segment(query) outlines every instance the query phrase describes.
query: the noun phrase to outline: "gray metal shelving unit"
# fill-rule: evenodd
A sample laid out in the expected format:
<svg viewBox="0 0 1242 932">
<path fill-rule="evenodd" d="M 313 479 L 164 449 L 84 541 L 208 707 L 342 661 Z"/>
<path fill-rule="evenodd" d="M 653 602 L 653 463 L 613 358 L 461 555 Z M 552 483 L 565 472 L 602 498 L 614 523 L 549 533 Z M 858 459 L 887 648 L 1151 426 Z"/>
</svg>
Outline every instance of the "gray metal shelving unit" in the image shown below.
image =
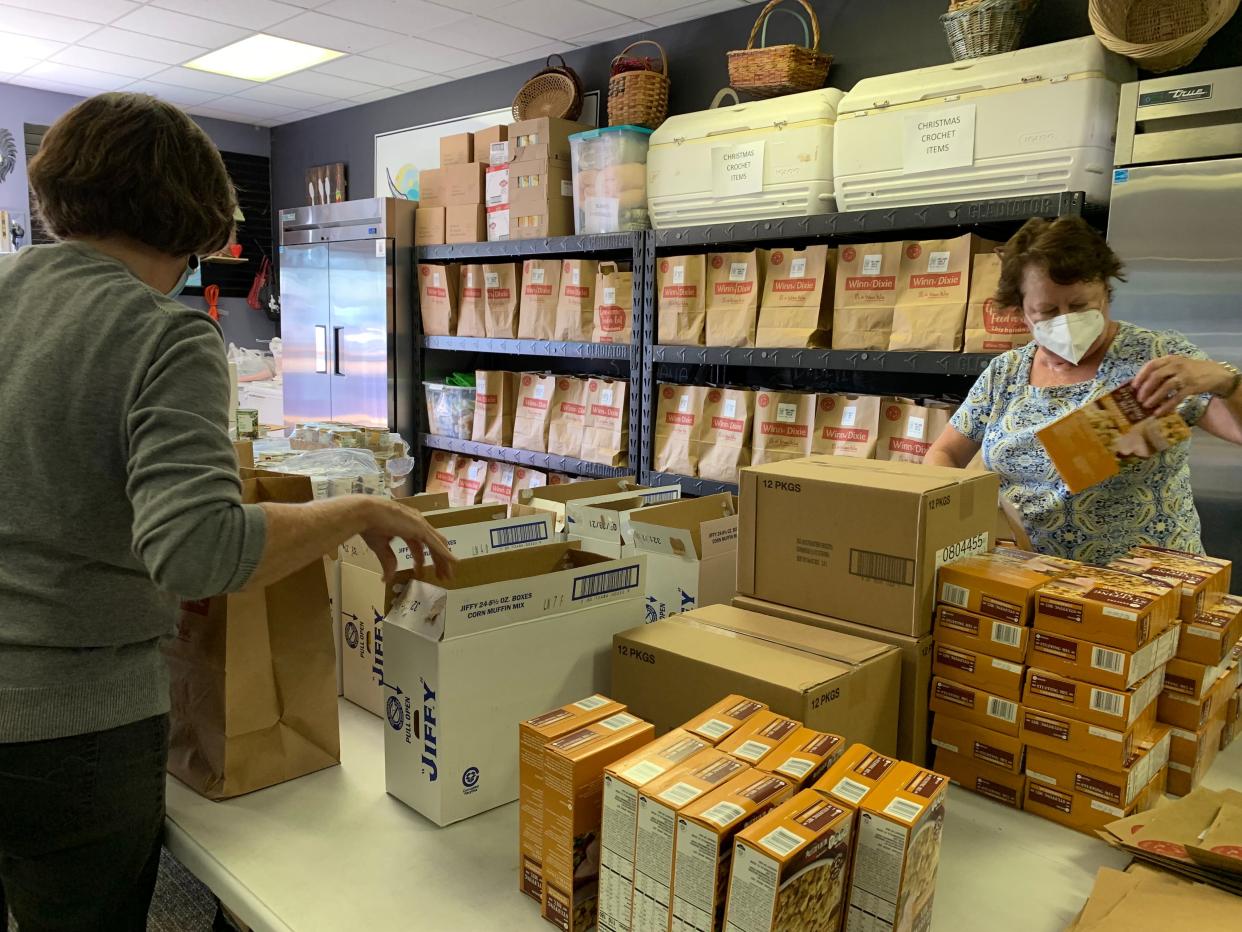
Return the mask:
<svg viewBox="0 0 1242 932">
<path fill-rule="evenodd" d="M 529 451 L 427 434 L 422 434 L 420 440 L 424 449 L 435 449 L 464 454 L 475 457 L 528 466 L 540 469 L 574 474 L 592 478 L 616 477 L 634 474 L 630 467 L 613 467 L 586 461 L 577 458 Z"/>
</svg>

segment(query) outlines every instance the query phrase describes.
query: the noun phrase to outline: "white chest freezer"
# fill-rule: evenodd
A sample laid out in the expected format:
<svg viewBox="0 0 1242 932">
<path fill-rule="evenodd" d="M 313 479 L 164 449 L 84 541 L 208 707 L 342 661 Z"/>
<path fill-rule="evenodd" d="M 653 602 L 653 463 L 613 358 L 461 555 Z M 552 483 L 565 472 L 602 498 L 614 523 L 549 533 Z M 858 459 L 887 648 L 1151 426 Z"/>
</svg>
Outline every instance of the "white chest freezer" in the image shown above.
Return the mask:
<svg viewBox="0 0 1242 932">
<path fill-rule="evenodd" d="M 833 135 L 842 91 L 829 88 L 669 117 L 651 136 L 647 164 L 648 209 L 654 229 L 829 213 L 836 209 L 833 197 Z"/>
<path fill-rule="evenodd" d="M 1135 68 L 1129 61 L 1104 49 L 1094 36 L 860 81 L 842 101 L 835 136 L 835 197 L 841 211 L 1083 191 L 1091 204 L 1106 204 L 1109 198 L 1120 84 L 1135 79 Z"/>
</svg>

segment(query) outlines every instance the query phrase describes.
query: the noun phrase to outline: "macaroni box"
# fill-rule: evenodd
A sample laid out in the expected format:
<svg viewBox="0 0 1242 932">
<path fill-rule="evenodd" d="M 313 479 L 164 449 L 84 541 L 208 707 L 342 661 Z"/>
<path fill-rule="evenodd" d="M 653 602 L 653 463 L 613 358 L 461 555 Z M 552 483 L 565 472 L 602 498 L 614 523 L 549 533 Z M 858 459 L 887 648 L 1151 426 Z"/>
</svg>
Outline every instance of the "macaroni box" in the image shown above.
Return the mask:
<svg viewBox="0 0 1242 932">
<path fill-rule="evenodd" d="M 1016 663 L 962 648 L 936 643 L 933 655 L 933 674 L 951 678 L 964 684 L 974 686 L 1000 696 L 1016 701 L 1020 701 L 1025 667 L 1022 663 Z"/>
<path fill-rule="evenodd" d="M 1025 663 L 1030 631 L 1028 627 L 994 619 L 942 604 L 937 608 L 935 626 L 933 632 L 937 643 L 973 651 L 1016 663 Z"/>
<path fill-rule="evenodd" d="M 1029 625 L 1035 594 L 1045 583 L 1075 569 L 1079 564 L 1073 561 L 1006 548 L 989 552 L 966 555 L 942 566 L 939 571 L 937 597 L 941 603 L 1016 626 Z"/>
<path fill-rule="evenodd" d="M 970 758 L 939 748 L 935 756 L 935 769 L 963 788 L 1015 809 L 1022 809 L 1027 776 L 999 769 Z"/>
<path fill-rule="evenodd" d="M 1163 680 L 1163 670 L 1158 670 L 1130 689 L 1114 690 L 1083 683 L 1039 669 L 1033 668 L 1028 671 L 1022 702 L 1026 708 L 1066 715 L 1086 723 L 1124 731 L 1158 698 Z"/>
<path fill-rule="evenodd" d="M 1027 658 L 1028 664 L 1070 679 L 1115 690 L 1126 690 L 1172 660 L 1178 642 L 1180 625 L 1176 624 L 1136 651 L 1123 651 L 1043 631 L 1033 631 Z"/>
<path fill-rule="evenodd" d="M 1127 651 L 1135 651 L 1166 629 L 1177 616 L 1180 606 L 1180 590 L 1158 581 L 1112 570 L 1081 566 L 1071 575 L 1052 580 L 1041 587 L 1036 597 L 1034 628 Z"/>
<path fill-rule="evenodd" d="M 1132 756 L 1134 749 L 1146 738 L 1156 721 L 1156 707 L 1150 706 L 1124 731 L 1116 730 L 1086 723 L 1062 714 L 1030 709 L 1022 709 L 1020 737 L 1027 749 L 1040 748 L 1061 756 L 1115 770 L 1124 768 Z"/>
<path fill-rule="evenodd" d="M 773 749 L 760 761 L 759 768 L 794 782 L 799 789 L 809 786 L 821 778 L 825 772 L 839 760 L 846 747 L 844 739 L 836 735 L 804 727 L 799 728 Z"/>
<path fill-rule="evenodd" d="M 1013 774 L 1021 774 L 1023 770 L 1023 745 L 1020 738 L 998 732 L 946 715 L 937 715 L 932 730 L 932 744 L 939 749 L 986 766 Z"/>
<path fill-rule="evenodd" d="M 783 740 L 802 726 L 797 720 L 767 710 L 755 714 L 744 725 L 718 744 L 718 749 L 752 766 L 759 767 L 768 754 L 776 748 Z"/>
<path fill-rule="evenodd" d="M 1164 690 L 1175 695 L 1193 700 L 1202 700 L 1207 694 L 1229 670 L 1232 662 L 1231 657 L 1214 665 L 1203 664 L 1178 658 L 1169 659 L 1165 672 Z"/>
<path fill-rule="evenodd" d="M 1019 702 L 989 693 L 984 690 L 938 676 L 933 681 L 930 708 L 933 713 L 948 715 L 1009 736 L 1017 736 L 1021 709 Z"/>
<path fill-rule="evenodd" d="M 895 759 L 878 753 L 863 744 L 854 744 L 845 751 L 834 765 L 811 787 L 840 804 L 853 807 L 858 806 L 898 763 Z"/>
</svg>

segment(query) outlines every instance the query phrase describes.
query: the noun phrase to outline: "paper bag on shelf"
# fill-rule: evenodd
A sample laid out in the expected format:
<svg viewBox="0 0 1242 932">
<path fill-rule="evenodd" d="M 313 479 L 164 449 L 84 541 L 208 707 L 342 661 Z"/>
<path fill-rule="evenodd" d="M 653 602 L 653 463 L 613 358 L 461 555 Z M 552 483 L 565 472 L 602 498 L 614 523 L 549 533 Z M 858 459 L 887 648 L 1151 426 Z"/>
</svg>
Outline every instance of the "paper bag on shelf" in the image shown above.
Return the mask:
<svg viewBox="0 0 1242 932">
<path fill-rule="evenodd" d="M 492 338 L 517 338 L 519 297 L 521 289 L 521 265 L 508 263 L 483 266 L 486 336 Z"/>
<path fill-rule="evenodd" d="M 459 269 L 458 265 L 419 264 L 420 313 L 424 335 L 451 336 L 456 334 L 458 321 Z"/>
<path fill-rule="evenodd" d="M 592 341 L 598 343 L 630 343 L 632 339 L 633 299 L 633 272 L 622 271 L 615 262 L 599 262 L 595 291 L 595 309 Z"/>
<path fill-rule="evenodd" d="M 486 298 L 484 288 L 484 273 L 482 265 L 468 264 L 461 267 L 459 277 L 458 321 L 455 336 L 481 338 L 486 337 Z"/>
<path fill-rule="evenodd" d="M 654 443 L 652 468 L 658 472 L 668 472 L 690 477 L 696 476 L 701 447 L 703 407 L 707 390 L 700 386 L 661 384 L 657 388 L 658 401 L 653 436 Z"/>
<path fill-rule="evenodd" d="M 441 493 L 452 496 L 455 486 L 458 466 L 457 461 L 457 455 L 443 450 L 434 450 L 431 452 L 425 488 L 426 493 Z"/>
<path fill-rule="evenodd" d="M 755 342 L 759 347 L 827 347 L 832 323 L 833 280 L 837 259 L 837 251 L 823 245 L 812 245 L 803 250 L 773 249 L 768 253 Z"/>
<path fill-rule="evenodd" d="M 519 503 L 520 495 L 523 490 L 542 487 L 548 485 L 548 477 L 546 473 L 540 470 L 524 466 L 518 466 L 515 471 L 512 493 L 511 504 Z"/>
<path fill-rule="evenodd" d="M 759 302 L 763 281 L 763 269 L 759 251 L 754 250 L 747 252 L 715 253 L 708 256 L 705 336 L 707 345 L 726 347 L 749 347 L 755 345 Z"/>
<path fill-rule="evenodd" d="M 922 405 L 910 399 L 887 397 L 881 401 L 881 414 L 875 459 L 917 463 L 922 463 L 927 452 L 949 423 L 955 408 L 950 405 L 932 402 Z"/>
<path fill-rule="evenodd" d="M 556 376 L 533 373 L 525 373 L 520 376 L 513 435 L 513 446 L 518 449 L 546 453 L 553 395 L 556 389 Z"/>
<path fill-rule="evenodd" d="M 832 348 L 836 350 L 887 350 L 892 330 L 897 278 L 903 244 L 898 242 L 848 245 L 840 248 L 834 296 Z"/>
<path fill-rule="evenodd" d="M 880 396 L 834 394 L 819 394 L 818 399 L 815 434 L 812 446 L 813 453 L 864 458 L 875 458 L 879 427 L 881 400 Z"/>
<path fill-rule="evenodd" d="M 968 353 L 1000 353 L 1020 347 L 1031 341 L 1032 337 L 1020 308 L 1000 306 L 995 297 L 1001 272 L 1001 258 L 994 251 L 985 251 L 973 256 L 970 292 L 967 309 L 963 350 Z"/>
<path fill-rule="evenodd" d="M 585 399 L 587 384 L 585 380 L 568 376 L 557 376 L 554 380 L 555 387 L 552 395 L 549 422 L 547 453 L 578 458 L 581 452 L 585 422 Z"/>
<path fill-rule="evenodd" d="M 553 339 L 562 342 L 590 342 L 594 327 L 595 303 L 595 283 L 598 270 L 598 261 L 583 259 L 567 259 L 562 262 L 559 293 L 553 330 Z"/>
<path fill-rule="evenodd" d="M 751 465 L 751 443 L 755 396 L 754 392 L 747 389 L 709 388 L 706 393 L 702 430 L 701 454 L 698 465 L 700 478 L 737 484 L 739 469 Z"/>
<path fill-rule="evenodd" d="M 512 445 L 513 426 L 517 402 L 517 374 L 509 371 L 477 370 L 475 374 L 476 384 L 474 418 L 472 434 L 473 441 L 500 446 Z"/>
<path fill-rule="evenodd" d="M 752 464 L 757 465 L 804 457 L 811 455 L 816 415 L 816 395 L 806 393 L 763 390 L 756 392 L 754 425 L 752 443 Z"/>
<path fill-rule="evenodd" d="M 658 323 L 657 343 L 663 345 L 704 345 L 706 306 L 706 255 L 662 256 L 657 262 Z"/>
<path fill-rule="evenodd" d="M 585 422 L 582 440 L 581 459 L 610 466 L 621 466 L 627 463 L 629 442 L 627 388 L 627 381 L 593 377 L 587 381 Z"/>
<path fill-rule="evenodd" d="M 950 239 L 905 243 L 899 270 L 892 332 L 888 349 L 895 350 L 958 352 L 962 349 L 971 262 L 974 253 L 982 250 L 984 241 L 970 234 Z"/>
<path fill-rule="evenodd" d="M 482 496 L 484 484 L 487 477 L 487 461 L 459 455 L 456 460 L 456 472 L 453 490 L 450 494 L 450 506 L 461 507 L 479 504 Z"/>
<path fill-rule="evenodd" d="M 523 265 L 521 296 L 519 310 L 518 339 L 550 340 L 555 339 L 554 331 L 557 306 L 560 292 L 561 259 L 527 259 Z"/>
</svg>

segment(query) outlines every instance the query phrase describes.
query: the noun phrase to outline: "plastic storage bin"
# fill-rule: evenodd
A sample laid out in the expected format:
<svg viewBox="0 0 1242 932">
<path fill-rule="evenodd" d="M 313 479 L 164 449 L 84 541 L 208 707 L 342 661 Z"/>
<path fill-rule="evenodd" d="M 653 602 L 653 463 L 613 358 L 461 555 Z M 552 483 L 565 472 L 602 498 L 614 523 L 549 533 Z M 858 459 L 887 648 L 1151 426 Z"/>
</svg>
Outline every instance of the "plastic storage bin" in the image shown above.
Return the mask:
<svg viewBox="0 0 1242 932">
<path fill-rule="evenodd" d="M 472 440 L 476 394 L 476 388 L 453 386 L 437 383 L 424 383 L 428 420 L 428 431 L 433 435 L 465 440 Z"/>
<path fill-rule="evenodd" d="M 650 228 L 647 206 L 647 154 L 651 129 L 622 124 L 570 135 L 576 234 L 640 231 Z"/>
</svg>

